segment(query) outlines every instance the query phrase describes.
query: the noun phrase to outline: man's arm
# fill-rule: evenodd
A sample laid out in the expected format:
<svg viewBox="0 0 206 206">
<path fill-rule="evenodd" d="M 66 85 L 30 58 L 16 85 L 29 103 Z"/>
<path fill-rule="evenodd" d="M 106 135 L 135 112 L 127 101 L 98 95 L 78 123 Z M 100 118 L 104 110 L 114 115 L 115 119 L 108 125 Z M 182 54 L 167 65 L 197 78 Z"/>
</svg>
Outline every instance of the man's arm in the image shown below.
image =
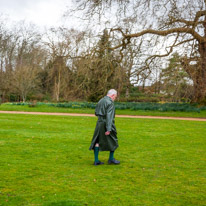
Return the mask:
<svg viewBox="0 0 206 206">
<path fill-rule="evenodd" d="M 114 104 L 110 104 L 107 109 L 106 114 L 106 128 L 107 132 L 106 130 L 105 135 L 109 135 L 112 129 L 113 120 L 114 116 Z"/>
</svg>

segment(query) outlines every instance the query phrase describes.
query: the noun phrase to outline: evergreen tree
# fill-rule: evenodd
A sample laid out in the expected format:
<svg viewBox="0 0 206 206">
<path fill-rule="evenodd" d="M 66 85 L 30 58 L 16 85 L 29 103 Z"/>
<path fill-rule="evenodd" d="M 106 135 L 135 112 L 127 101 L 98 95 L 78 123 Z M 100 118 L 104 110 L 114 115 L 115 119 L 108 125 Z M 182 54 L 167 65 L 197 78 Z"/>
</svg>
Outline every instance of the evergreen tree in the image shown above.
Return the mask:
<svg viewBox="0 0 206 206">
<path fill-rule="evenodd" d="M 172 101 L 180 101 L 184 98 L 188 99 L 190 98 L 192 94 L 191 85 L 191 80 L 189 77 L 189 76 L 182 67 L 181 62 L 181 58 L 178 53 L 174 53 L 174 55 L 169 60 L 169 64 L 167 68 L 163 69 L 161 73 L 162 89 L 161 89 L 167 96 L 171 98 Z"/>
</svg>

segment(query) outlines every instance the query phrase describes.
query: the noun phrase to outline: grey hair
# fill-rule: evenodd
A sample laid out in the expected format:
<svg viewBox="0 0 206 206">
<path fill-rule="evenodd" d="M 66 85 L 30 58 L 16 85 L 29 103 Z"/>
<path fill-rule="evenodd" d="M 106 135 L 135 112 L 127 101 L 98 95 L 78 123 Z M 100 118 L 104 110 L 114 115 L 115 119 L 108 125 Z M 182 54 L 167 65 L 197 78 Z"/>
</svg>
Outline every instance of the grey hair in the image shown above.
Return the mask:
<svg viewBox="0 0 206 206">
<path fill-rule="evenodd" d="M 117 91 L 114 89 L 110 89 L 107 93 L 107 95 L 117 95 Z"/>
</svg>

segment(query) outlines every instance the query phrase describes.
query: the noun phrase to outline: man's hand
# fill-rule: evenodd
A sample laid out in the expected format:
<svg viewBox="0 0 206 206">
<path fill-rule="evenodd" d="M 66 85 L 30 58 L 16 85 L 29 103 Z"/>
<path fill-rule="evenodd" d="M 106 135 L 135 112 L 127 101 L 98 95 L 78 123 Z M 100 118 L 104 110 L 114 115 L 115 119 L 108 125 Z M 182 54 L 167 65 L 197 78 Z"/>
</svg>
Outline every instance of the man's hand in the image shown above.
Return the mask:
<svg viewBox="0 0 206 206">
<path fill-rule="evenodd" d="M 105 134 L 106 135 L 110 135 L 110 131 L 106 131 Z"/>
</svg>

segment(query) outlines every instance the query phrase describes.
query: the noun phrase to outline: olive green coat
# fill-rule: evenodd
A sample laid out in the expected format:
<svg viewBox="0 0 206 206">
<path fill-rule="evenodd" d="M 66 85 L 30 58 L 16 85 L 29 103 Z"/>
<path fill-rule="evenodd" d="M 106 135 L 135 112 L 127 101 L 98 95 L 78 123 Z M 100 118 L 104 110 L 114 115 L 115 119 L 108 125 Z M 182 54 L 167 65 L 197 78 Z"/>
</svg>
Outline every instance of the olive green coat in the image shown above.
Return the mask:
<svg viewBox="0 0 206 206">
<path fill-rule="evenodd" d="M 102 98 L 98 103 L 95 110 L 95 114 L 98 118 L 95 129 L 91 144 L 89 149 L 91 150 L 94 149 L 95 144 L 98 143 L 99 143 L 99 150 L 102 151 L 114 151 L 117 149 L 118 145 L 117 133 L 115 125 L 115 120 L 114 122 L 115 116 L 115 110 L 114 103 L 110 97 L 106 96 Z M 110 135 L 105 135 L 106 130 L 107 131 L 110 131 Z"/>
</svg>

